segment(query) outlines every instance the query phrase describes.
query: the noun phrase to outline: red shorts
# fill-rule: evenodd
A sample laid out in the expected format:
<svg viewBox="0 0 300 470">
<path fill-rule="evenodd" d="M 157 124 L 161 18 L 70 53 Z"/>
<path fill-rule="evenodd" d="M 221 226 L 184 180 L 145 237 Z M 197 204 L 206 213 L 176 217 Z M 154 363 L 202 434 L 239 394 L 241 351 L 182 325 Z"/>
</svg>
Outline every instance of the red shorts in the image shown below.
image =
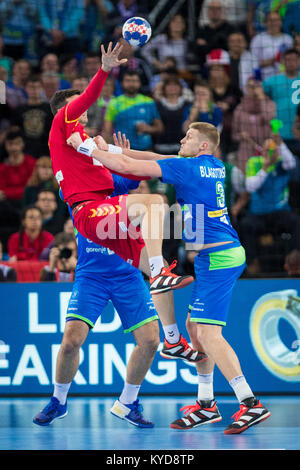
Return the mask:
<svg viewBox="0 0 300 470">
<path fill-rule="evenodd" d="M 112 250 L 123 259 L 134 266 L 139 267 L 140 258 L 141 252 L 145 244 L 139 228 L 132 225 L 129 219 L 126 206 L 126 201 L 127 195 L 122 195 L 98 201 L 88 201 L 77 205 L 73 210 L 74 225 L 80 234 L 97 244 Z"/>
</svg>

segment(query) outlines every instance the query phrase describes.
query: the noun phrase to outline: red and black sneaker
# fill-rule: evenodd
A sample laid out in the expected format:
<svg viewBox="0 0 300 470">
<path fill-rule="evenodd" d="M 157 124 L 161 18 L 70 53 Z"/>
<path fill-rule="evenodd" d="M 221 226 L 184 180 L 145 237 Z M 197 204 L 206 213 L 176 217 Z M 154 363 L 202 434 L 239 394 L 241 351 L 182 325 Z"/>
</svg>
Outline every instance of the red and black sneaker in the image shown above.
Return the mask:
<svg viewBox="0 0 300 470">
<path fill-rule="evenodd" d="M 167 268 L 163 267 L 158 275 L 154 277 L 149 279 L 150 285 L 150 294 L 156 294 L 166 292 L 172 289 L 179 289 L 191 284 L 194 280 L 193 276 L 187 275 L 179 276 L 171 272 L 177 265 L 177 260 L 174 260 L 171 265 Z"/>
<path fill-rule="evenodd" d="M 205 424 L 218 422 L 222 420 L 222 416 L 220 414 L 215 401 L 210 402 L 210 404 L 204 404 L 197 400 L 196 405 L 186 406 L 180 409 L 180 411 L 184 411 L 184 417 L 177 420 L 171 423 L 170 427 L 174 429 L 178 429 L 185 430 L 200 426 Z"/>
<path fill-rule="evenodd" d="M 252 399 L 252 404 L 248 403 L 249 399 L 246 400 L 240 404 L 240 410 L 232 416 L 233 420 L 232 424 L 227 427 L 224 431 L 225 434 L 238 434 L 243 432 L 247 430 L 250 426 L 258 424 L 262 422 L 268 418 L 271 414 L 256 398 Z"/>
<path fill-rule="evenodd" d="M 161 356 L 168 359 L 182 359 L 188 362 L 192 363 L 196 363 L 207 360 L 208 356 L 204 353 L 192 349 L 187 342 L 187 340 L 180 335 L 179 341 L 174 344 L 169 343 L 165 338 L 164 345 L 160 353 Z"/>
</svg>

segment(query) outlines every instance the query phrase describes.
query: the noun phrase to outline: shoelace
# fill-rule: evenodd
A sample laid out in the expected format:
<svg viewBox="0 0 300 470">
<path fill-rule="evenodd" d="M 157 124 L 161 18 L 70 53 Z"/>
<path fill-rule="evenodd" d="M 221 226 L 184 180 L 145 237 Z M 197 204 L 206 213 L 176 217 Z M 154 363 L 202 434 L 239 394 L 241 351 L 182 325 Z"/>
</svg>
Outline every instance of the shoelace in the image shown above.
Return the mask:
<svg viewBox="0 0 300 470">
<path fill-rule="evenodd" d="M 174 260 L 168 268 L 163 268 L 162 272 L 165 276 L 166 275 L 173 277 L 177 277 L 177 275 L 171 272 L 176 266 L 177 264 L 177 260 Z"/>
<path fill-rule="evenodd" d="M 248 411 L 248 407 L 245 407 L 247 406 L 241 404 L 240 406 L 240 410 L 233 414 L 235 415 L 232 415 L 232 419 L 235 421 L 238 421 L 240 417 L 244 414 L 247 409 Z"/>
<path fill-rule="evenodd" d="M 134 403 L 135 407 L 135 408 L 132 409 L 131 412 L 133 415 L 133 419 L 138 420 L 142 423 L 149 424 L 150 424 L 150 421 L 145 420 L 142 415 L 143 410 L 143 406 L 140 404 L 139 404 L 138 400 Z"/>
<path fill-rule="evenodd" d="M 43 413 L 51 416 L 56 412 L 59 404 L 59 402 L 53 401 L 50 402 L 43 411 Z"/>
<path fill-rule="evenodd" d="M 196 411 L 201 408 L 200 407 L 197 403 L 196 405 L 192 405 L 186 406 L 181 408 L 180 411 L 184 411 L 184 415 L 188 415 L 195 411 Z"/>
</svg>

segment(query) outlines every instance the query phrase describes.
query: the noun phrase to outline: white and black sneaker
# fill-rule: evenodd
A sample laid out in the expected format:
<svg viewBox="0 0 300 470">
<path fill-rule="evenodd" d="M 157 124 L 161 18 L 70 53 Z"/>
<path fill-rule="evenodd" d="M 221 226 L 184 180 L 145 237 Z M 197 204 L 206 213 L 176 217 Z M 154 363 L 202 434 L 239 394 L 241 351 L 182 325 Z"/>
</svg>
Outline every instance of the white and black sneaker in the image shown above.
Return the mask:
<svg viewBox="0 0 300 470">
<path fill-rule="evenodd" d="M 201 362 L 206 360 L 209 358 L 205 353 L 192 349 L 189 345 L 186 339 L 181 335 L 180 336 L 179 341 L 174 344 L 169 343 L 165 338 L 164 341 L 164 345 L 160 353 L 161 356 L 168 359 L 182 359 L 188 362 L 195 363 Z"/>
<path fill-rule="evenodd" d="M 182 288 L 192 283 L 194 280 L 193 276 L 187 275 L 179 276 L 171 272 L 177 266 L 177 262 L 175 259 L 168 268 L 163 267 L 158 275 L 152 278 L 149 278 L 150 286 L 150 294 L 157 294 L 169 291 L 169 290 Z"/>
<path fill-rule="evenodd" d="M 243 432 L 247 430 L 250 426 L 258 424 L 270 417 L 271 413 L 260 403 L 258 399 L 254 398 L 249 398 L 240 404 L 240 410 L 232 416 L 233 420 L 232 424 L 227 427 L 224 431 L 225 434 L 238 434 Z"/>
<path fill-rule="evenodd" d="M 204 402 L 196 400 L 196 405 L 186 406 L 179 410 L 184 412 L 184 417 L 181 418 L 171 423 L 170 426 L 173 429 L 186 430 L 200 426 L 205 424 L 214 423 L 218 422 L 222 420 L 222 416 L 220 414 L 215 401 Z"/>
</svg>

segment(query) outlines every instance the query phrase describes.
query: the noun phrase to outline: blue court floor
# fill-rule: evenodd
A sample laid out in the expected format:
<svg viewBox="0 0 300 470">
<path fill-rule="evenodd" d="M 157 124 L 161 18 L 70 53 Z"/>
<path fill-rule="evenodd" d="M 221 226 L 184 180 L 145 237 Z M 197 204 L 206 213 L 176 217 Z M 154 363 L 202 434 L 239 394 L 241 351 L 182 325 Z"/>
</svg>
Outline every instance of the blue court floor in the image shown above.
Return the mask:
<svg viewBox="0 0 300 470">
<path fill-rule="evenodd" d="M 271 412 L 271 417 L 261 424 L 253 427 L 241 435 L 229 436 L 224 435 L 223 430 L 231 422 L 230 418 L 238 409 L 236 400 L 231 397 L 217 397 L 218 406 L 223 418 L 221 422 L 200 427 L 187 431 L 170 430 L 169 424 L 180 416 L 179 407 L 194 404 L 194 397 L 141 397 L 145 417 L 155 422 L 154 429 L 139 429 L 111 415 L 109 411 L 115 399 L 111 397 L 100 398 L 94 397 L 70 397 L 68 401 L 68 414 L 64 419 L 56 420 L 48 427 L 40 427 L 32 423 L 32 417 L 47 404 L 48 398 L 0 398 L 0 450 L 138 450 L 250 450 L 255 449 L 272 450 L 277 449 L 300 450 L 300 397 L 274 397 L 266 396 L 260 398 L 263 403 Z"/>
</svg>

